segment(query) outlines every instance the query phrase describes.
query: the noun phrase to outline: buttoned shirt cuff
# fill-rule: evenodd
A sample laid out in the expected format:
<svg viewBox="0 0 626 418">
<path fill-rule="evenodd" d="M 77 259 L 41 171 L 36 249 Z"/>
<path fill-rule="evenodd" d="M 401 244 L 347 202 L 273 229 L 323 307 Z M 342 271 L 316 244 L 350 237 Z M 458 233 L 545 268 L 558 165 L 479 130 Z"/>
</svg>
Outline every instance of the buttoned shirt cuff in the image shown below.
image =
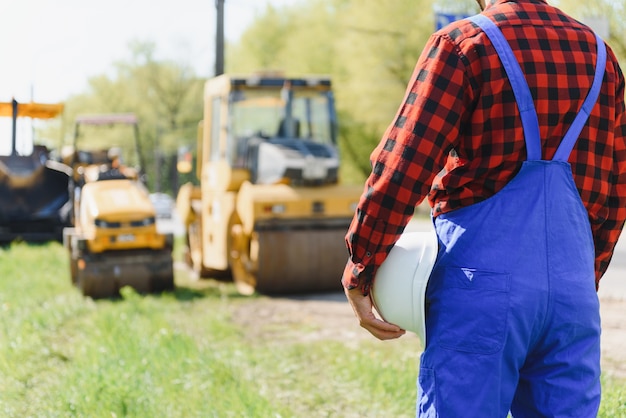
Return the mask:
<svg viewBox="0 0 626 418">
<path fill-rule="evenodd" d="M 347 261 L 342 278 L 342 283 L 343 287 L 349 290 L 359 288 L 364 296 L 368 295 L 371 287 L 371 280 L 367 278 L 366 266 L 359 263 L 355 263 L 350 260 Z"/>
</svg>

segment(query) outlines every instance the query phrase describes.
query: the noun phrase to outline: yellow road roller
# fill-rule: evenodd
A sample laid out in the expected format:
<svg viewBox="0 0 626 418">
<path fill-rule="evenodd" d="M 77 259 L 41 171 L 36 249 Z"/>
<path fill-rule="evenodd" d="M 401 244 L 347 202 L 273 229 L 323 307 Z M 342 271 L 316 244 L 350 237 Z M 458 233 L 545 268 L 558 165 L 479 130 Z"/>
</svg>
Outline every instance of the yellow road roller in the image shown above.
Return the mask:
<svg viewBox="0 0 626 418">
<path fill-rule="evenodd" d="M 328 77 L 316 76 L 297 78 L 273 74 L 242 76 L 223 74 L 206 81 L 204 97 L 204 117 L 198 128 L 197 165 L 198 186 L 189 183 L 182 186 L 177 197 L 177 210 L 185 225 L 187 240 L 187 260 L 199 277 L 232 278 L 241 294 L 261 293 L 266 294 L 310 293 L 340 290 L 340 278 L 347 259 L 344 238 L 363 187 L 341 184 L 339 177 L 340 161 L 337 144 L 337 125 L 331 81 Z"/>
<path fill-rule="evenodd" d="M 75 226 L 63 230 L 63 241 L 70 254 L 70 270 L 72 282 L 87 296 L 94 298 L 116 297 L 122 287 L 129 286 L 141 293 L 155 293 L 174 289 L 174 281 L 172 251 L 174 242 L 172 233 L 164 234 L 158 231 L 156 223 L 156 213 L 147 189 L 141 181 L 140 169 L 124 166 L 120 148 L 112 147 L 109 151 L 80 149 L 72 153 L 72 165 L 75 169 L 75 186 L 74 190 Z M 121 123 L 135 126 L 137 122 L 133 115 L 99 115 L 79 118 L 80 124 L 100 126 Z"/>
</svg>

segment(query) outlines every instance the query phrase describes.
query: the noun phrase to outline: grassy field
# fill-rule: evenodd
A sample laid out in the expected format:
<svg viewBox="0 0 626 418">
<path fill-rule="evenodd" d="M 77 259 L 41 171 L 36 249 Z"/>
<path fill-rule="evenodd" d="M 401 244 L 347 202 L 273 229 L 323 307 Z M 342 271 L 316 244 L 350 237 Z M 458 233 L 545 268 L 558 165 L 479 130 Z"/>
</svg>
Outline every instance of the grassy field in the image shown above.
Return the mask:
<svg viewBox="0 0 626 418">
<path fill-rule="evenodd" d="M 250 335 L 232 316 L 240 306 L 258 301 L 263 297 L 246 298 L 238 296 L 231 285 L 205 281 L 199 284 L 188 279 L 183 272 L 177 271 L 177 291 L 163 295 L 141 296 L 126 288 L 121 299 L 98 301 L 83 298 L 70 284 L 65 249 L 58 243 L 39 246 L 17 244 L 0 250 L 0 417 L 364 417 L 414 417 L 415 382 L 418 358 L 410 340 L 402 339 L 387 344 L 370 339 L 343 341 L 324 339 L 309 340 L 300 338 L 291 341 L 257 333 Z M 626 382 L 604 381 L 605 393 L 600 417 L 626 417 Z M 292 324 L 294 331 L 305 333 L 313 329 Z"/>
</svg>

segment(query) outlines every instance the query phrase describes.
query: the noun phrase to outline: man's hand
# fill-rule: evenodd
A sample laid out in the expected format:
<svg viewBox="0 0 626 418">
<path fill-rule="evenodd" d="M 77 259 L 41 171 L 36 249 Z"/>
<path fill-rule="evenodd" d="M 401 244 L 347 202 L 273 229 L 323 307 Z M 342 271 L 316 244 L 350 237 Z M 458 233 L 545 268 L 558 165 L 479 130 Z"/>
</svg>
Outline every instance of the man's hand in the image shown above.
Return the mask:
<svg viewBox="0 0 626 418">
<path fill-rule="evenodd" d="M 357 288 L 350 290 L 344 288 L 346 296 L 361 326 L 371 333 L 375 337 L 381 340 L 386 340 L 398 338 L 405 334 L 406 331 L 395 325 L 385 322 L 374 315 L 372 302 L 369 295 L 364 297 L 361 290 Z"/>
</svg>

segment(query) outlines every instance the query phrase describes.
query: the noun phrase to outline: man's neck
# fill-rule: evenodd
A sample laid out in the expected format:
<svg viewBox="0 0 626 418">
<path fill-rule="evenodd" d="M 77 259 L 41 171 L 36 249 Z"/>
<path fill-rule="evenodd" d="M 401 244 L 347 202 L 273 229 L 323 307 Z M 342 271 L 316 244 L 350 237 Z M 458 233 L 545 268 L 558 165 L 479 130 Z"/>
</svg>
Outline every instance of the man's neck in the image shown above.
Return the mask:
<svg viewBox="0 0 626 418">
<path fill-rule="evenodd" d="M 491 5 L 495 4 L 497 0 L 476 0 L 481 10 L 483 10 Z"/>
</svg>

